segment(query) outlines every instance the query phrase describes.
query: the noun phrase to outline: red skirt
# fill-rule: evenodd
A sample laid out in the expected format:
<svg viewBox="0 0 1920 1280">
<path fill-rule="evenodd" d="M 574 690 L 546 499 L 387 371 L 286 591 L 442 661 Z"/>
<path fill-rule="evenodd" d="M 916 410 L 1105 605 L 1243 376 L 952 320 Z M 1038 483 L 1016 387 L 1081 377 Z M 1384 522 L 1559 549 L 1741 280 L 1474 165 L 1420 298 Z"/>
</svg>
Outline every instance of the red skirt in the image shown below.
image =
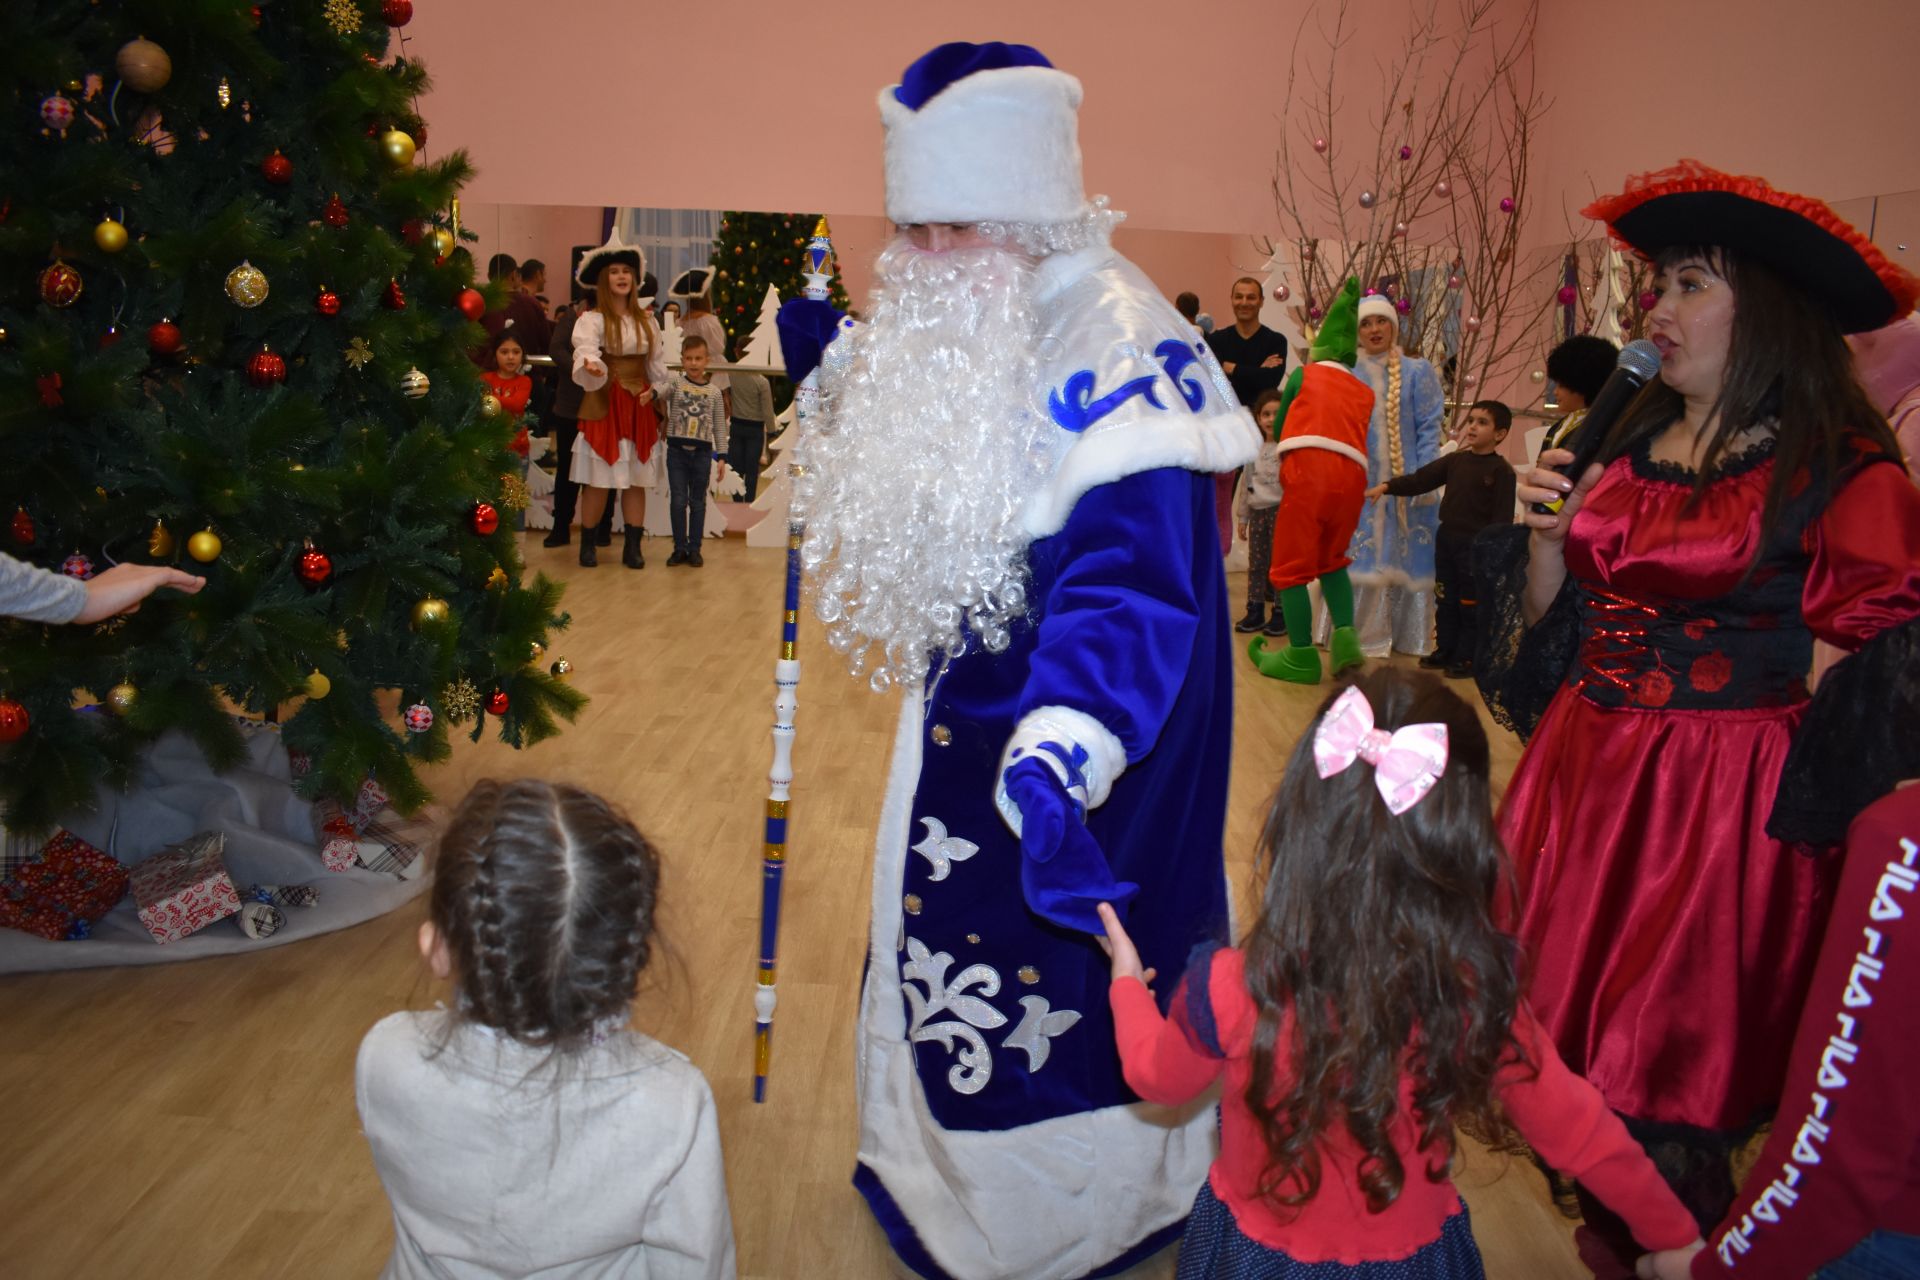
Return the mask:
<svg viewBox="0 0 1920 1280">
<path fill-rule="evenodd" d="M 1613 1109 L 1638 1119 L 1722 1130 L 1736 1128 L 1779 1101 L 1787 1055 L 1815 964 L 1837 867 L 1832 857 L 1811 857 L 1764 834 L 1784 760 L 1804 706 L 1732 711 L 1613 710 L 1597 707 L 1566 687 L 1554 699 L 1517 767 L 1501 807 L 1500 827 L 1514 862 L 1520 935 L 1531 962 L 1530 1000 L 1569 1066 L 1592 1081 Z"/>
<path fill-rule="evenodd" d="M 659 437 L 659 420 L 652 400 L 642 403 L 616 379 L 610 378 L 605 388 L 610 412 L 603 418 L 578 420 L 578 428 L 596 454 L 609 465 L 613 465 L 619 457 L 619 442 L 624 439 L 633 441 L 638 458 L 643 464 L 648 461 Z"/>
<path fill-rule="evenodd" d="M 1365 502 L 1366 470 L 1348 457 L 1326 449 L 1302 448 L 1282 454 L 1281 469 L 1282 496 L 1276 512 L 1269 581 L 1277 591 L 1303 585 L 1351 564 L 1349 549 Z"/>
</svg>

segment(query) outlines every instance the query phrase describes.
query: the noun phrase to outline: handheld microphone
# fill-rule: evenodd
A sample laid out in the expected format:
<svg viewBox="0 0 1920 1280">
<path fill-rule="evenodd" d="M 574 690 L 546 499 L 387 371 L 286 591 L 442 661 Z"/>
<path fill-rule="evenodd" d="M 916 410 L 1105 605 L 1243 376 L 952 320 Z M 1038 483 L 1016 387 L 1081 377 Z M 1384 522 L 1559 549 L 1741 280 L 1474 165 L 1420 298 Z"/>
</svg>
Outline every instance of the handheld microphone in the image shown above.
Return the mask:
<svg viewBox="0 0 1920 1280">
<path fill-rule="evenodd" d="M 1602 444 L 1617 418 L 1638 391 L 1658 372 L 1661 362 L 1660 350 L 1650 340 L 1640 339 L 1629 343 L 1619 353 L 1615 368 L 1595 397 L 1575 432 L 1574 460 L 1564 468 L 1553 469 L 1577 482 L 1597 458 Z M 1558 514 L 1564 502 L 1564 496 L 1550 502 L 1532 504 L 1532 511 L 1541 514 Z"/>
</svg>

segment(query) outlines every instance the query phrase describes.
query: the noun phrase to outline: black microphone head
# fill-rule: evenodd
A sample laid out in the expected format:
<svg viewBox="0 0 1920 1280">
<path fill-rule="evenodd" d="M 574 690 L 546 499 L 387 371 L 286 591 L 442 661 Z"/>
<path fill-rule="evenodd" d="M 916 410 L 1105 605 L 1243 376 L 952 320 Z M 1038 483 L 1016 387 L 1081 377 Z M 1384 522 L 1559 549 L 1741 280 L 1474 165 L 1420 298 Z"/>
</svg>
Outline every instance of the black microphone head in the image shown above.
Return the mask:
<svg viewBox="0 0 1920 1280">
<path fill-rule="evenodd" d="M 1643 338 L 1632 341 L 1619 351 L 1615 368 L 1625 371 L 1638 382 L 1643 383 L 1657 374 L 1661 365 L 1661 355 L 1659 349 L 1652 341 Z"/>
</svg>

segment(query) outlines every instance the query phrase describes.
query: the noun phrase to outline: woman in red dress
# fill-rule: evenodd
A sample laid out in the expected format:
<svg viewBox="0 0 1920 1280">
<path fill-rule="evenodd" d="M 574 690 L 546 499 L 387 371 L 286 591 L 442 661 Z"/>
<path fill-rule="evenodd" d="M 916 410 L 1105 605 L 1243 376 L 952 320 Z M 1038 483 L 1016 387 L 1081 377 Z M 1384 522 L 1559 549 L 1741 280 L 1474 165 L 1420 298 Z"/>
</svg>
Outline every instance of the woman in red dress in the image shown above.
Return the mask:
<svg viewBox="0 0 1920 1280">
<path fill-rule="evenodd" d="M 619 492 L 625 530 L 622 563 L 633 570 L 645 567 L 641 548 L 647 489 L 658 483 L 662 467 L 656 449 L 660 432 L 654 399 L 666 376 L 659 335 L 650 312 L 636 295 L 646 267 L 639 249 L 622 244 L 616 235 L 583 258 L 576 280 L 595 289 L 595 307 L 579 314 L 572 332 L 572 378 L 584 389 L 570 471 L 571 480 L 585 489 L 579 506 L 583 531 L 595 528 L 613 491 Z M 589 568 L 598 562 L 594 538 L 582 537 L 578 563 Z"/>
<path fill-rule="evenodd" d="M 1560 516 L 1530 513 L 1512 535 L 1482 544 L 1479 561 L 1501 621 L 1482 640 L 1482 688 L 1497 718 L 1531 738 L 1504 799 L 1500 826 L 1514 860 L 1518 931 L 1532 958 L 1531 999 L 1562 1053 L 1620 1112 L 1704 1226 L 1717 1220 L 1734 1193 L 1727 1157 L 1772 1111 L 1826 917 L 1835 845 L 1853 814 L 1920 767 L 1920 505 L 1886 422 L 1855 383 L 1843 333 L 1876 327 L 1912 309 L 1920 284 L 1820 203 L 1686 161 L 1587 208 L 1623 246 L 1654 260 L 1659 300 L 1649 318 L 1663 368 L 1610 429 L 1599 462 L 1575 482 L 1537 469 L 1518 488 L 1523 504 L 1570 494 Z M 1806 681 L 1816 635 L 1849 652 L 1810 701 Z M 1567 465 L 1572 455 L 1549 450 L 1544 466 Z"/>
</svg>

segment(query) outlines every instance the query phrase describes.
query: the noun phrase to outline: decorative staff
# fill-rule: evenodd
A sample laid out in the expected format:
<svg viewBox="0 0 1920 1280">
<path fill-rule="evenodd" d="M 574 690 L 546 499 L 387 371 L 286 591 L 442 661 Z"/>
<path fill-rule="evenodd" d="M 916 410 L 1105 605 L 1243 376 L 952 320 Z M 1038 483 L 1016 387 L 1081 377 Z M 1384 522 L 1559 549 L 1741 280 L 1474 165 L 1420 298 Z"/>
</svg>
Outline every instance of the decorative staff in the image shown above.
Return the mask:
<svg viewBox="0 0 1920 1280">
<path fill-rule="evenodd" d="M 795 717 L 800 668 L 796 650 L 804 525 L 797 517 L 788 521 L 787 558 L 780 651 L 775 670 L 776 693 L 770 792 L 766 803 L 758 974 L 755 995 L 754 1102 L 763 1103 L 770 1066 L 772 1021 L 777 1001 L 776 980 L 779 923 L 785 863 Z M 804 297 L 783 304 L 776 321 L 785 366 L 794 384 L 795 432 L 804 433 L 819 404 L 818 368 L 822 351 L 839 331 L 842 315 L 828 302 L 834 265 L 828 222 L 822 216 L 808 245 Z"/>
</svg>

